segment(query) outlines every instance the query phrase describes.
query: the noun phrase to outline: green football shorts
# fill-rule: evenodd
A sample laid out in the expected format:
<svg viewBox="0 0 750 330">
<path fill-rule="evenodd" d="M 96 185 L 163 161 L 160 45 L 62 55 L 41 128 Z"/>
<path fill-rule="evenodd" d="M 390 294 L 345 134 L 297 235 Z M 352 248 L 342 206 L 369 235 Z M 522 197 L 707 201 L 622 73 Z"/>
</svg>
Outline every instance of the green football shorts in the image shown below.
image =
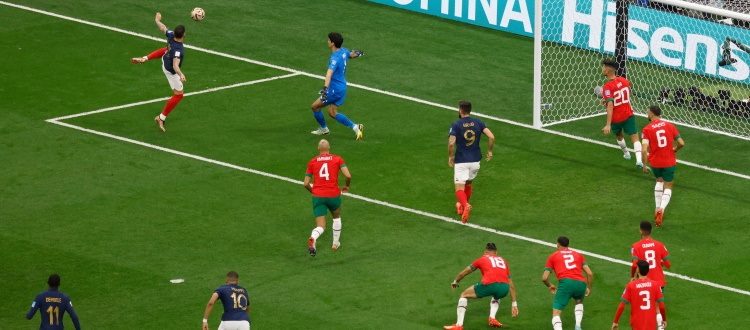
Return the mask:
<svg viewBox="0 0 750 330">
<path fill-rule="evenodd" d="M 509 294 L 510 287 L 508 283 L 495 282 L 487 285 L 484 285 L 480 283 L 475 284 L 474 287 L 477 298 L 482 298 L 487 296 L 491 296 L 496 299 L 500 299 L 505 297 Z"/>
<path fill-rule="evenodd" d="M 615 123 L 611 123 L 611 131 L 613 134 L 617 134 L 624 129 L 624 133 L 627 135 L 637 134 L 638 132 L 636 127 L 635 118 L 634 116 L 630 116 L 625 120 L 621 122 Z"/>
<path fill-rule="evenodd" d="M 341 199 L 339 195 L 335 197 L 312 197 L 312 202 L 314 214 L 315 217 L 325 216 L 329 211 L 334 211 L 338 210 L 341 205 Z"/>
<path fill-rule="evenodd" d="M 562 310 L 566 307 L 569 302 L 571 298 L 577 300 L 584 299 L 587 287 L 587 282 L 564 278 L 560 280 L 558 286 L 553 305 L 553 309 Z"/>
<path fill-rule="evenodd" d="M 674 179 L 675 172 L 676 170 L 676 166 L 670 166 L 672 167 L 659 168 L 651 167 L 652 172 L 656 178 L 660 178 L 661 177 L 666 182 L 672 182 Z"/>
</svg>

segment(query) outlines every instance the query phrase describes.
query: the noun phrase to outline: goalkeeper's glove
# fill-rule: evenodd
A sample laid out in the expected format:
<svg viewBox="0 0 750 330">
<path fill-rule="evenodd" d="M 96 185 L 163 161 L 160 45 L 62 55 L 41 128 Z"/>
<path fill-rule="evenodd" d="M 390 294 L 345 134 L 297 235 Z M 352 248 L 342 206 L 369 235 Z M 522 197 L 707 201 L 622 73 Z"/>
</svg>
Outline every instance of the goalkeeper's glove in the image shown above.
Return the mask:
<svg viewBox="0 0 750 330">
<path fill-rule="evenodd" d="M 364 52 L 360 50 L 354 50 L 351 52 L 355 53 L 358 57 L 364 56 Z"/>
<path fill-rule="evenodd" d="M 328 88 L 327 86 L 324 86 L 323 89 L 318 92 L 321 96 L 321 100 L 324 102 L 327 102 L 327 98 Z"/>
</svg>

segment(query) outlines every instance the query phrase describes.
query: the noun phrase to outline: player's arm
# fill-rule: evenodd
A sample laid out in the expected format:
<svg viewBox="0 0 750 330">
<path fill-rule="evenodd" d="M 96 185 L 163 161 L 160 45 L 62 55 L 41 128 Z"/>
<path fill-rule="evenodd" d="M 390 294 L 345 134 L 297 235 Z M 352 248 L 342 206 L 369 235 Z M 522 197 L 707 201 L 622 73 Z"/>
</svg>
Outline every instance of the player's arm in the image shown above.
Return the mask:
<svg viewBox="0 0 750 330">
<path fill-rule="evenodd" d="M 484 128 L 482 133 L 488 137 L 488 147 L 487 156 L 486 160 L 488 161 L 491 160 L 493 155 L 492 150 L 494 146 L 494 144 L 495 138 L 493 134 L 488 128 Z"/>
<path fill-rule="evenodd" d="M 177 75 L 178 74 L 180 76 L 180 80 L 183 82 L 187 81 L 186 80 L 185 76 L 182 72 L 179 65 L 181 61 L 181 59 L 179 58 L 174 58 L 173 61 L 173 69 Z"/>
<path fill-rule="evenodd" d="M 636 257 L 634 257 L 632 258 L 631 275 L 631 281 L 636 279 L 637 264 L 638 260 Z"/>
<path fill-rule="evenodd" d="M 350 53 L 350 58 L 355 58 L 365 55 L 363 54 L 365 53 L 360 50 L 352 50 Z"/>
<path fill-rule="evenodd" d="M 508 278 L 512 303 L 512 307 L 511 311 L 512 317 L 516 317 L 518 315 L 517 300 L 516 292 L 514 284 L 512 280 L 512 278 Z"/>
<path fill-rule="evenodd" d="M 453 167 L 454 165 L 454 153 L 456 141 L 456 137 L 455 135 L 451 135 L 449 136 L 448 147 L 448 163 L 449 167 Z"/>
<path fill-rule="evenodd" d="M 304 180 L 303 184 L 306 189 L 310 192 L 312 193 L 311 178 L 312 177 L 308 175 L 310 174 L 306 174 Z"/>
<path fill-rule="evenodd" d="M 340 190 L 344 193 L 348 192 L 349 190 L 350 185 L 351 181 L 351 175 L 349 171 L 347 166 L 343 166 L 340 168 L 345 177 L 345 186 Z"/>
<path fill-rule="evenodd" d="M 216 301 L 219 297 L 218 293 L 214 292 L 211 297 L 205 309 L 203 320 L 203 328 L 204 330 L 208 330 L 209 329 L 207 321 L 209 317 L 214 305 Z"/>
<path fill-rule="evenodd" d="M 552 294 L 555 294 L 557 290 L 557 289 L 555 286 L 550 283 L 548 279 L 551 272 L 550 270 L 545 269 L 542 276 L 542 281 L 549 289 Z"/>
<path fill-rule="evenodd" d="M 30 309 L 26 316 L 27 320 L 31 320 L 36 313 L 36 311 L 40 308 L 41 302 L 42 301 L 39 301 L 38 297 L 35 297 L 35 300 L 34 300 Z"/>
<path fill-rule="evenodd" d="M 162 16 L 161 14 L 157 12 L 155 18 L 155 22 L 158 28 L 159 28 L 161 32 L 166 34 L 168 30 L 168 28 L 161 22 Z"/>
<path fill-rule="evenodd" d="M 588 265 L 583 265 L 582 267 L 586 276 L 587 280 L 587 291 L 585 296 L 589 295 L 591 291 L 594 279 L 594 277 L 593 273 Z"/>
<path fill-rule="evenodd" d="M 613 115 L 614 107 L 614 101 L 610 99 L 611 100 L 605 100 L 607 116 L 606 117 L 606 124 L 604 128 L 602 130 L 604 134 L 605 135 L 609 135 L 611 131 L 611 124 Z"/>
<path fill-rule="evenodd" d="M 680 137 L 678 137 L 677 140 L 677 145 L 673 147 L 674 152 L 676 152 L 682 148 L 683 148 L 685 144 L 684 140 Z"/>
<path fill-rule="evenodd" d="M 667 321 L 666 312 L 666 308 L 664 302 L 664 300 L 660 300 L 662 301 L 658 301 L 659 312 L 662 316 L 663 323 L 661 327 L 666 328 Z"/>
<path fill-rule="evenodd" d="M 70 301 L 68 301 L 65 305 L 65 309 L 66 311 L 70 316 L 76 330 L 80 330 L 80 324 L 79 319 Z"/>
<path fill-rule="evenodd" d="M 459 282 L 466 276 L 474 271 L 475 270 L 471 267 L 466 267 L 465 269 L 458 274 L 455 280 L 451 283 L 452 289 L 453 290 L 459 286 Z"/>
<path fill-rule="evenodd" d="M 618 326 L 619 320 L 625 308 L 626 304 L 625 302 L 621 301 L 619 305 L 613 322 L 612 329 L 613 330 L 619 329 L 618 328 Z"/>
<path fill-rule="evenodd" d="M 327 89 L 330 85 L 330 84 L 334 70 L 328 68 L 325 79 L 324 88 Z"/>
</svg>

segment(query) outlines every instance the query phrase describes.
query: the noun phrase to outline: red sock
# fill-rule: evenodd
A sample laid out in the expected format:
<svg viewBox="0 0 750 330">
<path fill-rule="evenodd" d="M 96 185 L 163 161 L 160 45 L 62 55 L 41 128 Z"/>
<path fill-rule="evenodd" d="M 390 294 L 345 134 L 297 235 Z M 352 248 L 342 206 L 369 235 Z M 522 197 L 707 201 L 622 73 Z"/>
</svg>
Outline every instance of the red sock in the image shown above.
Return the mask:
<svg viewBox="0 0 750 330">
<path fill-rule="evenodd" d="M 165 54 L 166 50 L 166 48 L 162 48 L 162 49 L 157 50 L 146 56 L 150 60 L 158 58 L 160 58 Z"/>
<path fill-rule="evenodd" d="M 165 108 L 164 109 L 161 114 L 165 116 L 168 116 L 169 114 L 176 106 L 181 100 L 183 98 L 184 94 L 174 94 L 166 104 Z"/>
<path fill-rule="evenodd" d="M 465 192 L 466 197 L 467 201 L 467 203 L 470 198 L 472 193 L 472 185 L 466 185 L 464 190 Z"/>
<path fill-rule="evenodd" d="M 456 191 L 456 197 L 459 203 L 463 206 L 465 206 L 466 205 L 468 201 L 465 193 L 464 190 L 460 190 Z"/>
</svg>

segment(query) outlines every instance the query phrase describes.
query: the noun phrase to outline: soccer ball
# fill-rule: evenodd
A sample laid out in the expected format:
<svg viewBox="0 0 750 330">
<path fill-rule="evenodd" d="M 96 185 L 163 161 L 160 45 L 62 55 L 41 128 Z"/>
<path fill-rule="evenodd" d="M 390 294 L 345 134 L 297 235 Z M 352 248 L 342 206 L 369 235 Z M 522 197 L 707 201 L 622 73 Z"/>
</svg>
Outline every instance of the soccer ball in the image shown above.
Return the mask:
<svg viewBox="0 0 750 330">
<path fill-rule="evenodd" d="M 601 86 L 596 86 L 593 91 L 594 93 L 597 97 L 602 97 L 602 93 L 603 89 Z"/>
<path fill-rule="evenodd" d="M 205 18 L 205 12 L 202 8 L 196 7 L 191 12 L 191 18 L 196 21 L 200 21 Z"/>
</svg>

